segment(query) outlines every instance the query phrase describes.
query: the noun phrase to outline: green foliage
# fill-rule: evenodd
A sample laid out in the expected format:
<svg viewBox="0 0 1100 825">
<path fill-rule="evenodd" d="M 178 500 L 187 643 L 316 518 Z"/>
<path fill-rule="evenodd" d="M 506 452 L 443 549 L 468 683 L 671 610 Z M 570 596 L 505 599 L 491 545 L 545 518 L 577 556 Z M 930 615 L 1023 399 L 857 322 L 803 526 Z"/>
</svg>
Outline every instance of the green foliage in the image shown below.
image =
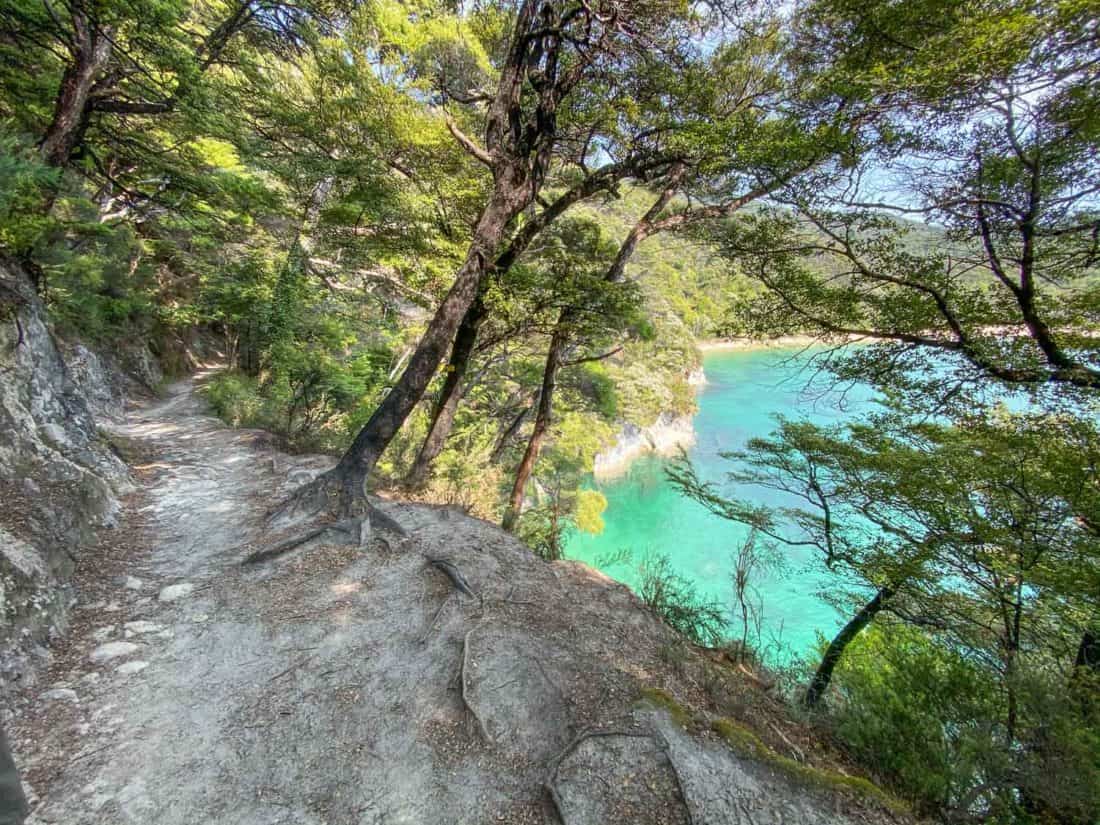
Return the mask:
<svg viewBox="0 0 1100 825">
<path fill-rule="evenodd" d="M 876 765 L 879 775 L 888 779 L 906 796 L 930 811 L 953 807 L 988 778 L 1004 775 L 1006 767 L 996 742 L 998 700 L 995 681 L 988 678 L 978 663 L 916 631 L 900 626 L 886 625 L 873 628 L 851 645 L 835 676 L 841 697 L 832 710 L 835 731 L 847 748 L 865 764 Z"/>
<path fill-rule="evenodd" d="M 508 231 L 530 226 L 550 202 L 606 161 L 645 163 L 550 224 L 512 267 L 484 285 L 488 317 L 462 386 L 462 403 L 425 495 L 495 519 L 534 416 L 549 339 L 561 346 L 554 405 L 518 532 L 544 558 L 559 558 L 570 530 L 601 531 L 606 500 L 584 479 L 621 424 L 694 411 L 695 338 L 725 332 L 884 336 L 831 361 L 839 378 L 871 381 L 892 406 L 887 414 L 840 429 L 783 421 L 774 437 L 750 443 L 733 478 L 787 496 L 779 509 L 727 498 L 684 465 L 673 471 L 685 490 L 718 515 L 747 523 L 773 542 L 818 550 L 818 561 L 849 580 L 831 598 L 845 607 L 871 589 L 889 588 L 888 624 L 872 628 L 841 661 L 832 707 L 838 736 L 924 807 L 969 816 L 1082 821 L 1096 805 L 1096 720 L 1086 701 L 1058 704 L 1048 698 L 1088 681 L 1070 654 L 1096 627 L 1100 445 L 1091 393 L 1100 387 L 1096 137 L 1100 134 L 1094 3 L 812 0 L 715 24 L 716 5 L 655 0 L 618 4 L 601 53 L 567 37 L 564 67 L 585 69 L 555 115 L 557 139 L 537 165 L 543 191 Z M 380 0 L 351 4 L 313 0 L 246 10 L 222 0 L 39 4 L 0 0 L 0 249 L 34 271 L 59 331 L 100 341 L 159 341 L 183 330 L 223 346 L 227 368 L 205 387 L 213 409 L 233 424 L 271 429 L 289 449 L 340 452 L 375 411 L 464 260 L 489 191 L 498 181 L 454 139 L 460 127 L 476 142 L 493 135 L 484 110 L 509 49 L 513 4 Z M 718 644 L 726 618 L 658 557 L 644 569 L 642 596 L 672 627 L 699 643 Z M 660 215 L 690 229 L 644 239 L 621 278 L 607 277 L 619 245 L 671 179 L 680 190 Z M 70 119 L 72 148 L 50 155 L 63 76 L 87 68 L 94 93 Z M 423 440 L 436 383 L 378 466 L 385 475 L 401 476 Z M 1025 387 L 1042 409 L 1013 415 L 991 408 L 980 390 L 994 381 Z M 738 560 L 743 645 L 748 635 L 749 572 L 759 560 L 747 544 Z M 936 229 L 884 213 L 870 189 L 893 189 L 895 214 L 918 213 Z M 104 38 L 101 64 L 91 66 L 81 32 Z M 701 207 L 738 216 L 712 223 L 690 218 Z M 761 755 L 768 752 L 730 727 L 722 734 Z"/>
<path fill-rule="evenodd" d="M 640 691 L 642 699 L 647 702 L 663 709 L 667 712 L 676 724 L 685 729 L 689 729 L 695 720 L 690 711 L 677 701 L 668 691 L 658 688 L 645 687 Z"/>
<path fill-rule="evenodd" d="M 210 383 L 210 397 L 216 412 L 232 424 L 267 429 L 279 435 L 287 449 L 304 452 L 340 452 L 350 442 L 365 416 L 372 410 L 385 381 L 391 355 L 386 349 L 364 350 L 350 357 L 336 359 L 320 333 L 305 345 L 301 341 L 280 343 L 272 349 L 262 379 L 226 372 Z M 222 404 L 218 399 L 224 392 L 226 401 Z"/>
<path fill-rule="evenodd" d="M 742 724 L 730 718 L 724 717 L 714 721 L 710 727 L 732 750 L 741 755 L 764 762 L 812 788 L 844 793 L 874 802 L 895 814 L 903 815 L 909 812 L 909 806 L 903 801 L 888 793 L 866 778 L 817 768 L 778 753 L 768 746 L 752 731 Z"/>
<path fill-rule="evenodd" d="M 436 461 L 434 477 L 428 494 L 434 500 L 458 507 L 471 514 L 489 520 L 499 519 L 500 493 L 506 479 L 506 470 L 491 460 L 492 440 L 467 432 L 462 439 L 462 445 L 444 451 Z M 419 441 L 414 439 L 414 447 L 419 448 Z"/>
<path fill-rule="evenodd" d="M 1023 766 L 1024 776 L 1004 748 L 1002 721 L 1004 698 L 998 687 L 999 677 L 979 658 L 971 657 L 914 629 L 891 623 L 876 627 L 855 641 L 836 673 L 840 696 L 830 712 L 836 734 L 852 753 L 925 811 L 965 810 L 987 796 L 991 786 L 1012 785 L 1025 789 L 1026 801 L 1007 795 L 988 805 L 992 820 L 1028 822 L 1041 811 L 1061 811 L 1065 821 L 1085 823 L 1100 801 L 1100 730 L 1083 717 L 1079 705 L 1056 698 L 1066 689 L 1037 671 L 1016 676 L 1024 688 L 1020 711 L 1030 730 L 1024 734 L 1030 756 Z"/>
<path fill-rule="evenodd" d="M 605 365 L 597 363 L 589 363 L 581 366 L 572 378 L 573 383 L 581 394 L 590 399 L 595 411 L 604 419 L 612 422 L 618 418 L 619 410 L 619 399 L 617 386 L 608 369 Z"/>
<path fill-rule="evenodd" d="M 878 340 L 834 360 L 833 369 L 843 378 L 872 377 L 912 406 L 932 411 L 973 402 L 975 392 L 954 393 L 952 387 L 1004 382 L 1032 389 L 1100 388 L 1100 352 L 1093 332 L 1098 313 L 1095 192 L 1100 181 L 1095 159 L 1099 123 L 1094 43 L 1078 33 L 1095 22 L 1095 5 L 1071 0 L 1061 3 L 870 2 L 822 0 L 802 6 L 793 38 L 794 54 L 816 94 L 877 110 L 845 163 L 823 168 L 785 193 L 779 204 L 737 217 L 717 238 L 736 275 L 751 274 L 765 290 L 742 298 L 727 330 L 763 334 L 803 331 L 834 340 L 850 335 Z M 883 180 L 890 195 L 880 198 Z"/>
<path fill-rule="evenodd" d="M 10 132 L 6 123 L 0 130 L 0 248 L 9 254 L 20 255 L 34 248 L 53 222 L 38 209 L 44 191 L 56 183 L 59 176 L 58 170 L 51 169 L 41 162 L 30 139 Z"/>
<path fill-rule="evenodd" d="M 1097 716 L 1087 700 L 1055 706 L 1041 697 L 1067 691 L 1078 677 L 1074 657 L 1096 616 L 1100 547 L 1092 515 L 1098 511 L 1096 471 L 1100 457 L 1100 434 L 1081 408 L 1061 412 L 978 412 L 946 423 L 911 420 L 899 410 L 840 428 L 783 420 L 773 438 L 752 440 L 747 450 L 728 456 L 740 462 L 731 479 L 781 492 L 790 505 L 764 508 L 750 500 L 732 501 L 682 463 L 672 472 L 683 489 L 718 515 L 745 523 L 782 545 L 817 549 L 820 562 L 853 585 L 847 597 L 836 588 L 827 596 L 840 606 L 865 602 L 867 590 L 888 589 L 884 617 L 842 651 L 832 702 L 838 733 L 857 756 L 927 811 L 979 812 L 993 820 L 1024 823 L 1050 816 L 1069 822 L 1088 822 L 1081 812 L 1095 807 Z"/>
<path fill-rule="evenodd" d="M 601 515 L 607 508 L 607 498 L 597 490 L 578 490 L 575 512 L 575 522 L 578 530 L 595 535 L 601 534 L 605 526 Z"/>
<path fill-rule="evenodd" d="M 669 557 L 662 555 L 651 555 L 641 564 L 639 594 L 646 605 L 662 618 L 666 624 L 696 644 L 713 647 L 718 646 L 723 640 L 727 622 L 726 610 L 717 602 L 706 600 L 699 596 L 695 587 L 691 582 L 673 571 Z"/>
<path fill-rule="evenodd" d="M 203 388 L 203 393 L 216 415 L 234 426 L 243 427 L 262 427 L 266 423 L 273 423 L 274 417 L 265 410 L 265 402 L 260 394 L 258 380 L 242 373 L 234 372 L 219 372 Z"/>
</svg>

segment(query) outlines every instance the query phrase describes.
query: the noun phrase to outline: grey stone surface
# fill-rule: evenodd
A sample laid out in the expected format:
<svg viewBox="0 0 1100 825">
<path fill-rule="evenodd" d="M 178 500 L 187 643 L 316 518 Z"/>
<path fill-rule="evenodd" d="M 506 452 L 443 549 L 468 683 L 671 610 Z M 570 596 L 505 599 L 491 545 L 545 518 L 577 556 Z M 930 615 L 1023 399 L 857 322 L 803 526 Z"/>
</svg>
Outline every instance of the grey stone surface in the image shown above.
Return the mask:
<svg viewBox="0 0 1100 825">
<path fill-rule="evenodd" d="M 124 625 L 124 635 L 128 638 L 133 636 L 159 632 L 164 629 L 163 625 L 143 620 L 127 622 Z"/>
<path fill-rule="evenodd" d="M 189 596 L 194 591 L 194 584 L 187 582 L 167 586 L 161 589 L 158 595 L 158 601 L 165 603 L 172 602 Z"/>
<path fill-rule="evenodd" d="M 41 694 L 41 698 L 46 701 L 56 701 L 79 702 L 78 694 L 74 690 L 67 688 L 55 688 L 50 690 L 46 691 Z"/>
<path fill-rule="evenodd" d="M 89 655 L 90 661 L 97 664 L 106 662 L 114 659 L 131 655 L 139 649 L 138 645 L 131 642 L 117 641 L 103 644 L 95 648 Z"/>
<path fill-rule="evenodd" d="M 647 823 L 666 823 L 670 825 L 689 825 L 690 821 L 679 790 L 677 775 L 662 740 L 651 732 L 639 729 L 617 732 L 593 732 L 579 742 L 559 763 L 549 784 L 563 822 L 569 825 L 601 825 L 614 822 Z"/>
<path fill-rule="evenodd" d="M 26 680 L 35 663 L 29 654 L 33 646 L 50 637 L 50 627 L 65 627 L 70 598 L 64 587 L 73 572 L 74 561 L 95 541 L 95 529 L 117 523 L 120 494 L 132 489 L 129 472 L 100 435 L 88 403 L 73 378 L 46 323 L 44 308 L 20 268 L 0 261 L 0 280 L 4 294 L 20 296 L 11 313 L 0 312 L 0 502 L 0 614 L 7 618 L 0 626 L 0 694 L 16 679 Z"/>
</svg>

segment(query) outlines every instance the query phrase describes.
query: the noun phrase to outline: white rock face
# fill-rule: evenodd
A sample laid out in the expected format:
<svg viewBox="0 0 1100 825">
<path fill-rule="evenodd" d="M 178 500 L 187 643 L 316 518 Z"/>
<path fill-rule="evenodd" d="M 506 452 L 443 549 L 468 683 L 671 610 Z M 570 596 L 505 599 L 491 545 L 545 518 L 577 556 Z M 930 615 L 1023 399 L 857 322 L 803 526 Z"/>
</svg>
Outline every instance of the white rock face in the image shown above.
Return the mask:
<svg viewBox="0 0 1100 825">
<path fill-rule="evenodd" d="M 113 376 L 109 372 L 99 355 L 78 343 L 71 347 L 65 359 L 72 379 L 81 390 L 89 407 L 97 417 L 112 420 L 120 420 L 123 412 L 123 401 Z"/>
<path fill-rule="evenodd" d="M 647 453 L 670 455 L 682 448 L 687 448 L 696 442 L 692 415 L 676 416 L 663 412 L 651 426 L 641 428 L 629 423 L 622 428 L 615 446 L 595 456 L 593 474 L 599 478 L 613 477 L 624 472 L 633 460 Z"/>
<path fill-rule="evenodd" d="M 124 585 L 126 589 L 134 591 L 139 591 L 143 588 L 143 583 L 141 579 L 131 576 L 127 576 Z"/>
<path fill-rule="evenodd" d="M 122 675 L 131 675 L 139 672 L 145 669 L 150 664 L 146 661 L 140 660 L 135 660 L 123 664 L 116 668 L 116 672 Z"/>
<path fill-rule="evenodd" d="M 139 649 L 138 645 L 132 642 L 116 641 L 101 645 L 93 650 L 89 657 L 92 662 L 98 664 L 118 658 L 131 655 Z"/>
<path fill-rule="evenodd" d="M 163 603 L 171 602 L 190 595 L 194 589 L 194 584 L 187 582 L 171 585 L 164 588 L 159 592 L 158 600 Z"/>
<path fill-rule="evenodd" d="M 0 680 L 7 681 L 34 667 L 33 647 L 48 638 L 52 628 L 64 625 L 72 594 L 65 590 L 76 558 L 95 541 L 94 528 L 116 525 L 119 512 L 118 495 L 133 489 L 127 468 L 110 449 L 99 432 L 85 396 L 75 382 L 46 324 L 46 313 L 26 274 L 13 264 L 0 261 L 0 292 L 17 296 L 13 311 L 0 324 L 0 478 L 14 493 L 0 505 L 21 514 L 19 526 L 0 531 L 0 604 L 5 620 L 0 622 L 0 657 L 5 663 Z"/>
</svg>

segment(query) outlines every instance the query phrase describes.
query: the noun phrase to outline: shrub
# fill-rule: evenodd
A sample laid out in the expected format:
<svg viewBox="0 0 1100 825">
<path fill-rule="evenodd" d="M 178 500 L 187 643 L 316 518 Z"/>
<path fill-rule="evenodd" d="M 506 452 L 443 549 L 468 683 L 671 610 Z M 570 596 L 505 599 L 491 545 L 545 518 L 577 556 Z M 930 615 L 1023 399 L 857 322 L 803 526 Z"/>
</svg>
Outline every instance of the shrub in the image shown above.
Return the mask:
<svg viewBox="0 0 1100 825">
<path fill-rule="evenodd" d="M 202 389 L 203 394 L 216 415 L 231 425 L 241 427 L 262 427 L 266 422 L 263 414 L 264 402 L 259 392 L 258 380 L 239 372 L 221 372 L 209 380 Z"/>
<path fill-rule="evenodd" d="M 1064 677 L 1024 673 L 1016 677 L 1020 699 L 1017 711 L 1018 740 L 1008 744 L 1005 730 L 1006 706 L 996 677 L 985 664 L 918 630 L 898 624 L 870 628 L 849 647 L 833 678 L 839 694 L 830 712 L 835 734 L 852 755 L 924 810 L 967 818 L 979 815 L 990 821 L 1018 823 L 1044 822 L 1091 823 L 1090 812 L 1100 808 L 1100 728 L 1083 713 L 1078 703 L 1065 701 Z"/>
<path fill-rule="evenodd" d="M 666 624 L 698 644 L 709 646 L 717 646 L 722 642 L 727 630 L 725 611 L 719 603 L 702 598 L 688 580 L 674 572 L 669 558 L 663 555 L 649 556 L 642 564 L 639 594 L 647 606 L 658 614 Z"/>
</svg>

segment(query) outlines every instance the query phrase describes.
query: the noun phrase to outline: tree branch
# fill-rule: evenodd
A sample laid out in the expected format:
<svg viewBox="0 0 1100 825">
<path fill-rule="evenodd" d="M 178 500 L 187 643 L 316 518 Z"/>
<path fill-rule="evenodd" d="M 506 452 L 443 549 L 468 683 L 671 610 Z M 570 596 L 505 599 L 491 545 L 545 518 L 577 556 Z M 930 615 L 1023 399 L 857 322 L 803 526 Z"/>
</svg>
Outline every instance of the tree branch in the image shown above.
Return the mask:
<svg viewBox="0 0 1100 825">
<path fill-rule="evenodd" d="M 494 167 L 493 157 L 486 151 L 478 145 L 460 129 L 450 116 L 445 116 L 447 126 L 452 135 L 465 151 L 481 163 L 491 169 Z"/>
</svg>

